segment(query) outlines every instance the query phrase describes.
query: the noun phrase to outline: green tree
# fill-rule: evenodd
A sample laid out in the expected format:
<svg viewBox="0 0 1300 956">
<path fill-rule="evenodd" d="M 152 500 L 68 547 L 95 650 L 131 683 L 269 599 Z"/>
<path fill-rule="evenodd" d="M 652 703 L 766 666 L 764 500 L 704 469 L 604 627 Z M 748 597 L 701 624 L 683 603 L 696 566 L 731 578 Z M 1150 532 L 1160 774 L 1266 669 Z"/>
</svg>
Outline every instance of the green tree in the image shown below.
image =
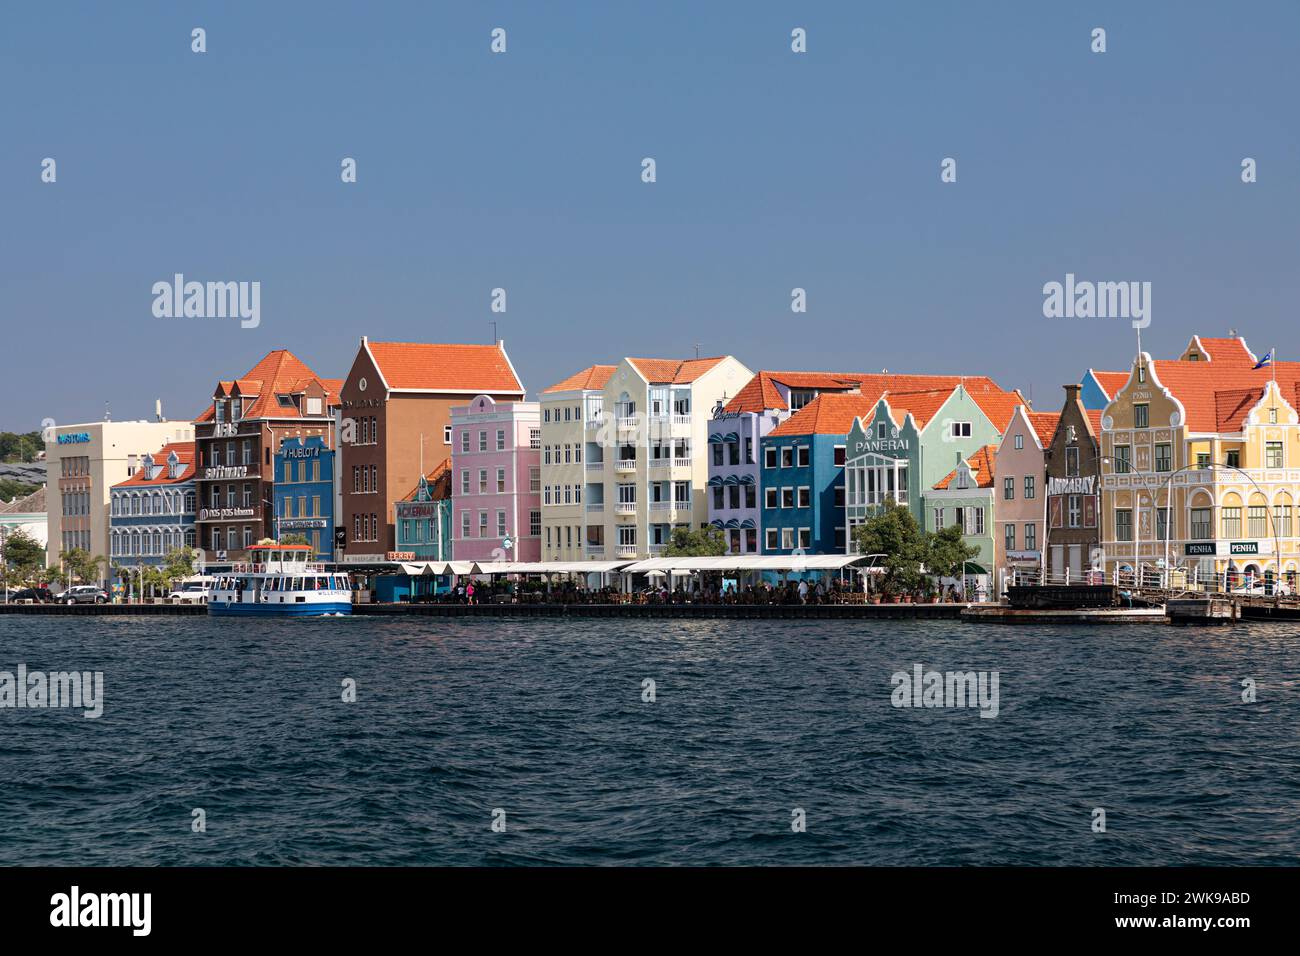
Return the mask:
<svg viewBox="0 0 1300 956">
<path fill-rule="evenodd" d="M 930 573 L 940 577 L 961 578 L 966 562 L 978 556 L 980 552 L 979 547 L 967 544 L 962 535 L 961 527 L 955 525 L 951 525 L 936 532 L 932 532 L 928 536 L 925 564 Z"/>
<path fill-rule="evenodd" d="M 44 441 L 40 430 L 25 433 L 0 432 L 0 462 L 34 462 L 38 453 L 44 449 Z"/>
<path fill-rule="evenodd" d="M 9 501 L 32 494 L 39 489 L 40 485 L 24 482 L 14 478 L 0 478 L 0 500 Z"/>
<path fill-rule="evenodd" d="M 699 529 L 674 528 L 669 541 L 664 550 L 664 555 L 668 557 L 708 557 L 725 555 L 727 548 L 725 537 L 720 529 L 711 526 Z"/>
<path fill-rule="evenodd" d="M 101 575 L 101 568 L 105 566 L 107 562 L 103 555 L 93 556 L 83 549 L 74 548 L 60 554 L 61 564 L 65 572 L 62 576 L 69 584 L 97 581 Z"/>
<path fill-rule="evenodd" d="M 45 566 L 45 549 L 28 533 L 20 528 L 7 533 L 4 538 L 4 564 L 23 573 L 31 573 Z"/>
<path fill-rule="evenodd" d="M 892 594 L 918 587 L 923 579 L 922 569 L 927 557 L 927 540 L 910 509 L 888 498 L 876 514 L 854 528 L 853 538 L 861 554 L 882 555 L 880 566 L 883 570 L 880 581 L 882 591 Z"/>
</svg>

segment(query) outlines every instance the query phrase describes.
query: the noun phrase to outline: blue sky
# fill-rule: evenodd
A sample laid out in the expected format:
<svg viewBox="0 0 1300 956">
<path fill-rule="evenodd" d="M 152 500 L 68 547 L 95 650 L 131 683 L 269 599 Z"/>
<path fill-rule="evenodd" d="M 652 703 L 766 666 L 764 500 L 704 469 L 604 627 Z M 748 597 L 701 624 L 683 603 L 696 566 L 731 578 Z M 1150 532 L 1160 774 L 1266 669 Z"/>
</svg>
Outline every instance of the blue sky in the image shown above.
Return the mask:
<svg viewBox="0 0 1300 956">
<path fill-rule="evenodd" d="M 0 303 L 7 346 L 0 383 L 0 429 L 29 430 L 47 416 L 61 422 L 149 416 L 156 396 L 173 418 L 196 414 L 218 379 L 242 373 L 270 348 L 290 347 L 323 375 L 343 376 L 363 333 L 380 340 L 489 341 L 493 319 L 531 393 L 586 365 L 627 355 L 734 354 L 751 367 L 982 373 L 1031 392 L 1039 409 L 1059 408 L 1062 385 L 1090 367 L 1126 366 L 1135 333 L 1124 319 L 1044 319 L 1042 285 L 1070 273 L 1095 281 L 1150 280 L 1154 298 L 1144 346 L 1169 356 L 1192 335 L 1241 330 L 1258 353 L 1275 344 L 1282 358 L 1299 358 L 1300 245 L 1299 3 L 375 3 L 27 4 L 5 10 L 0 44 Z M 262 282 L 261 327 L 246 330 L 230 319 L 155 319 L 150 287 L 179 271 L 191 279 Z M 508 53 L 489 53 L 490 30 L 507 29 Z M 791 288 L 807 289 L 808 313 L 790 313 Z M 358 160 L 358 183 L 340 182 L 342 157 Z M 957 158 L 958 182 L 940 183 L 939 162 Z M 807 28 L 809 53 L 792 54 L 789 34 Z M 508 312 L 488 311 L 493 287 L 507 289 Z M 208 53 L 190 52 L 192 27 L 206 28 Z M 1260 181 L 1242 184 L 1240 161 L 1256 158 Z M 1107 53 L 1090 53 L 1090 30 L 1107 29 Z M 57 159 L 58 183 L 40 182 L 42 158 Z M 641 183 L 640 161 L 655 157 L 659 181 Z"/>
</svg>

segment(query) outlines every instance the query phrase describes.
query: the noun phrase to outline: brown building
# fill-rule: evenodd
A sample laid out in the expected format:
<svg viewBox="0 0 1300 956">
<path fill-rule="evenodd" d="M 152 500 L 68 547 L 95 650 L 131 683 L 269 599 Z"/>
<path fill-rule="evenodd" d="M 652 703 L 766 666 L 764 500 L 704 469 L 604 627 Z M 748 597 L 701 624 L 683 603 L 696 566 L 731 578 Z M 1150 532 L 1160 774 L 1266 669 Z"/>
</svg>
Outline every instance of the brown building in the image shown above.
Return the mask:
<svg viewBox="0 0 1300 956">
<path fill-rule="evenodd" d="M 341 465 L 337 473 L 341 492 L 341 524 L 345 530 L 345 553 L 341 560 L 352 564 L 384 560 L 387 552 L 395 551 L 394 502 L 402 500 L 421 478 L 451 456 L 451 407 L 465 405 L 482 393 L 499 402 L 522 401 L 526 395 L 501 341 L 492 345 L 371 342 L 364 336 L 342 389 L 340 437 Z"/>
<path fill-rule="evenodd" d="M 1047 518 L 1043 549 L 1045 580 L 1050 583 L 1081 582 L 1093 564 L 1095 554 L 1100 546 L 1100 523 L 1099 519 L 1101 411 L 1086 409 L 1081 398 L 1081 384 L 1065 385 L 1066 398 L 1050 445 L 1045 449 Z"/>
<path fill-rule="evenodd" d="M 220 565 L 242 559 L 246 547 L 274 534 L 274 456 L 284 438 L 320 436 L 330 448 L 335 447 L 335 413 L 341 381 L 322 378 L 286 349 L 271 351 L 242 378 L 218 383 L 211 404 L 195 422 L 198 510 L 196 516 L 199 546 L 206 565 Z"/>
</svg>

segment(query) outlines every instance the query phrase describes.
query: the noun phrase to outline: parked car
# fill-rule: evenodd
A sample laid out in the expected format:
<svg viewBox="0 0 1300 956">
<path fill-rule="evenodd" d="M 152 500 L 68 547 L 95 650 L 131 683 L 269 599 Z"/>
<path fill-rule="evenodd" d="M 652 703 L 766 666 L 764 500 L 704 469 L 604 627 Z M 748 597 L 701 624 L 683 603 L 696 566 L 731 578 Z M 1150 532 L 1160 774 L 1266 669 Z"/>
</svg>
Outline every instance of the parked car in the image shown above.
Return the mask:
<svg viewBox="0 0 1300 956">
<path fill-rule="evenodd" d="M 82 603 L 105 604 L 109 602 L 109 595 L 100 587 L 93 585 L 79 585 L 70 587 L 60 594 L 57 600 L 65 604 L 77 604 Z"/>
<path fill-rule="evenodd" d="M 46 586 L 34 588 L 27 588 L 9 591 L 6 599 L 10 604 L 24 601 L 31 601 L 37 603 L 51 603 L 55 601 L 55 597 Z M 0 596 L 5 592 L 0 591 Z"/>
<path fill-rule="evenodd" d="M 170 600 L 178 600 L 184 603 L 208 603 L 210 590 L 207 584 L 199 583 L 188 583 L 173 591 L 168 596 Z"/>
</svg>

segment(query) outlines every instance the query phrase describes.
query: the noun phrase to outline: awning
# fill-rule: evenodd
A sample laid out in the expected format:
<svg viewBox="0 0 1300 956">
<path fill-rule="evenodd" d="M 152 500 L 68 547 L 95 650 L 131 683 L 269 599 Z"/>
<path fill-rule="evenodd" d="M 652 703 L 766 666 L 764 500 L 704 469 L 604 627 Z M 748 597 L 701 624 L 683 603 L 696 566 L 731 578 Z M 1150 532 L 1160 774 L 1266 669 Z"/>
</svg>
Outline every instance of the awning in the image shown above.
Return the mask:
<svg viewBox="0 0 1300 956">
<path fill-rule="evenodd" d="M 466 570 L 454 571 L 445 573 L 484 575 L 511 574 L 601 573 L 608 573 L 619 569 L 632 562 L 624 560 L 620 561 L 533 562 L 515 562 L 493 561 L 471 562 L 451 562 L 448 566 L 456 565 L 463 566 Z"/>
<path fill-rule="evenodd" d="M 712 487 L 719 486 L 723 484 L 723 480 L 721 476 L 714 475 L 710 477 L 707 484 Z"/>
<path fill-rule="evenodd" d="M 715 519 L 710 522 L 710 526 L 720 529 L 724 529 L 726 524 L 720 519 Z"/>
<path fill-rule="evenodd" d="M 732 474 L 725 477 L 722 484 L 730 486 L 739 484 L 739 480 L 738 476 Z"/>
<path fill-rule="evenodd" d="M 740 524 L 738 520 L 734 518 L 732 518 L 725 523 L 724 528 L 728 530 L 736 529 L 740 529 Z"/>
<path fill-rule="evenodd" d="M 752 518 L 747 518 L 740 522 L 740 529 L 756 529 L 756 524 Z"/>
<path fill-rule="evenodd" d="M 824 570 L 837 570 L 857 564 L 874 561 L 874 555 L 787 555 L 783 556 L 743 555 L 714 557 L 686 557 L 651 559 L 633 563 L 621 569 L 625 573 L 645 573 L 652 570 L 694 573 L 700 571 L 773 571 Z"/>
<path fill-rule="evenodd" d="M 717 433 L 709 434 L 708 441 L 709 444 L 718 444 L 723 443 L 725 439 L 722 434 Z"/>
<path fill-rule="evenodd" d="M 753 476 L 748 474 L 739 477 L 739 484 L 744 485 L 751 485 L 755 484 L 755 480 Z"/>
</svg>

